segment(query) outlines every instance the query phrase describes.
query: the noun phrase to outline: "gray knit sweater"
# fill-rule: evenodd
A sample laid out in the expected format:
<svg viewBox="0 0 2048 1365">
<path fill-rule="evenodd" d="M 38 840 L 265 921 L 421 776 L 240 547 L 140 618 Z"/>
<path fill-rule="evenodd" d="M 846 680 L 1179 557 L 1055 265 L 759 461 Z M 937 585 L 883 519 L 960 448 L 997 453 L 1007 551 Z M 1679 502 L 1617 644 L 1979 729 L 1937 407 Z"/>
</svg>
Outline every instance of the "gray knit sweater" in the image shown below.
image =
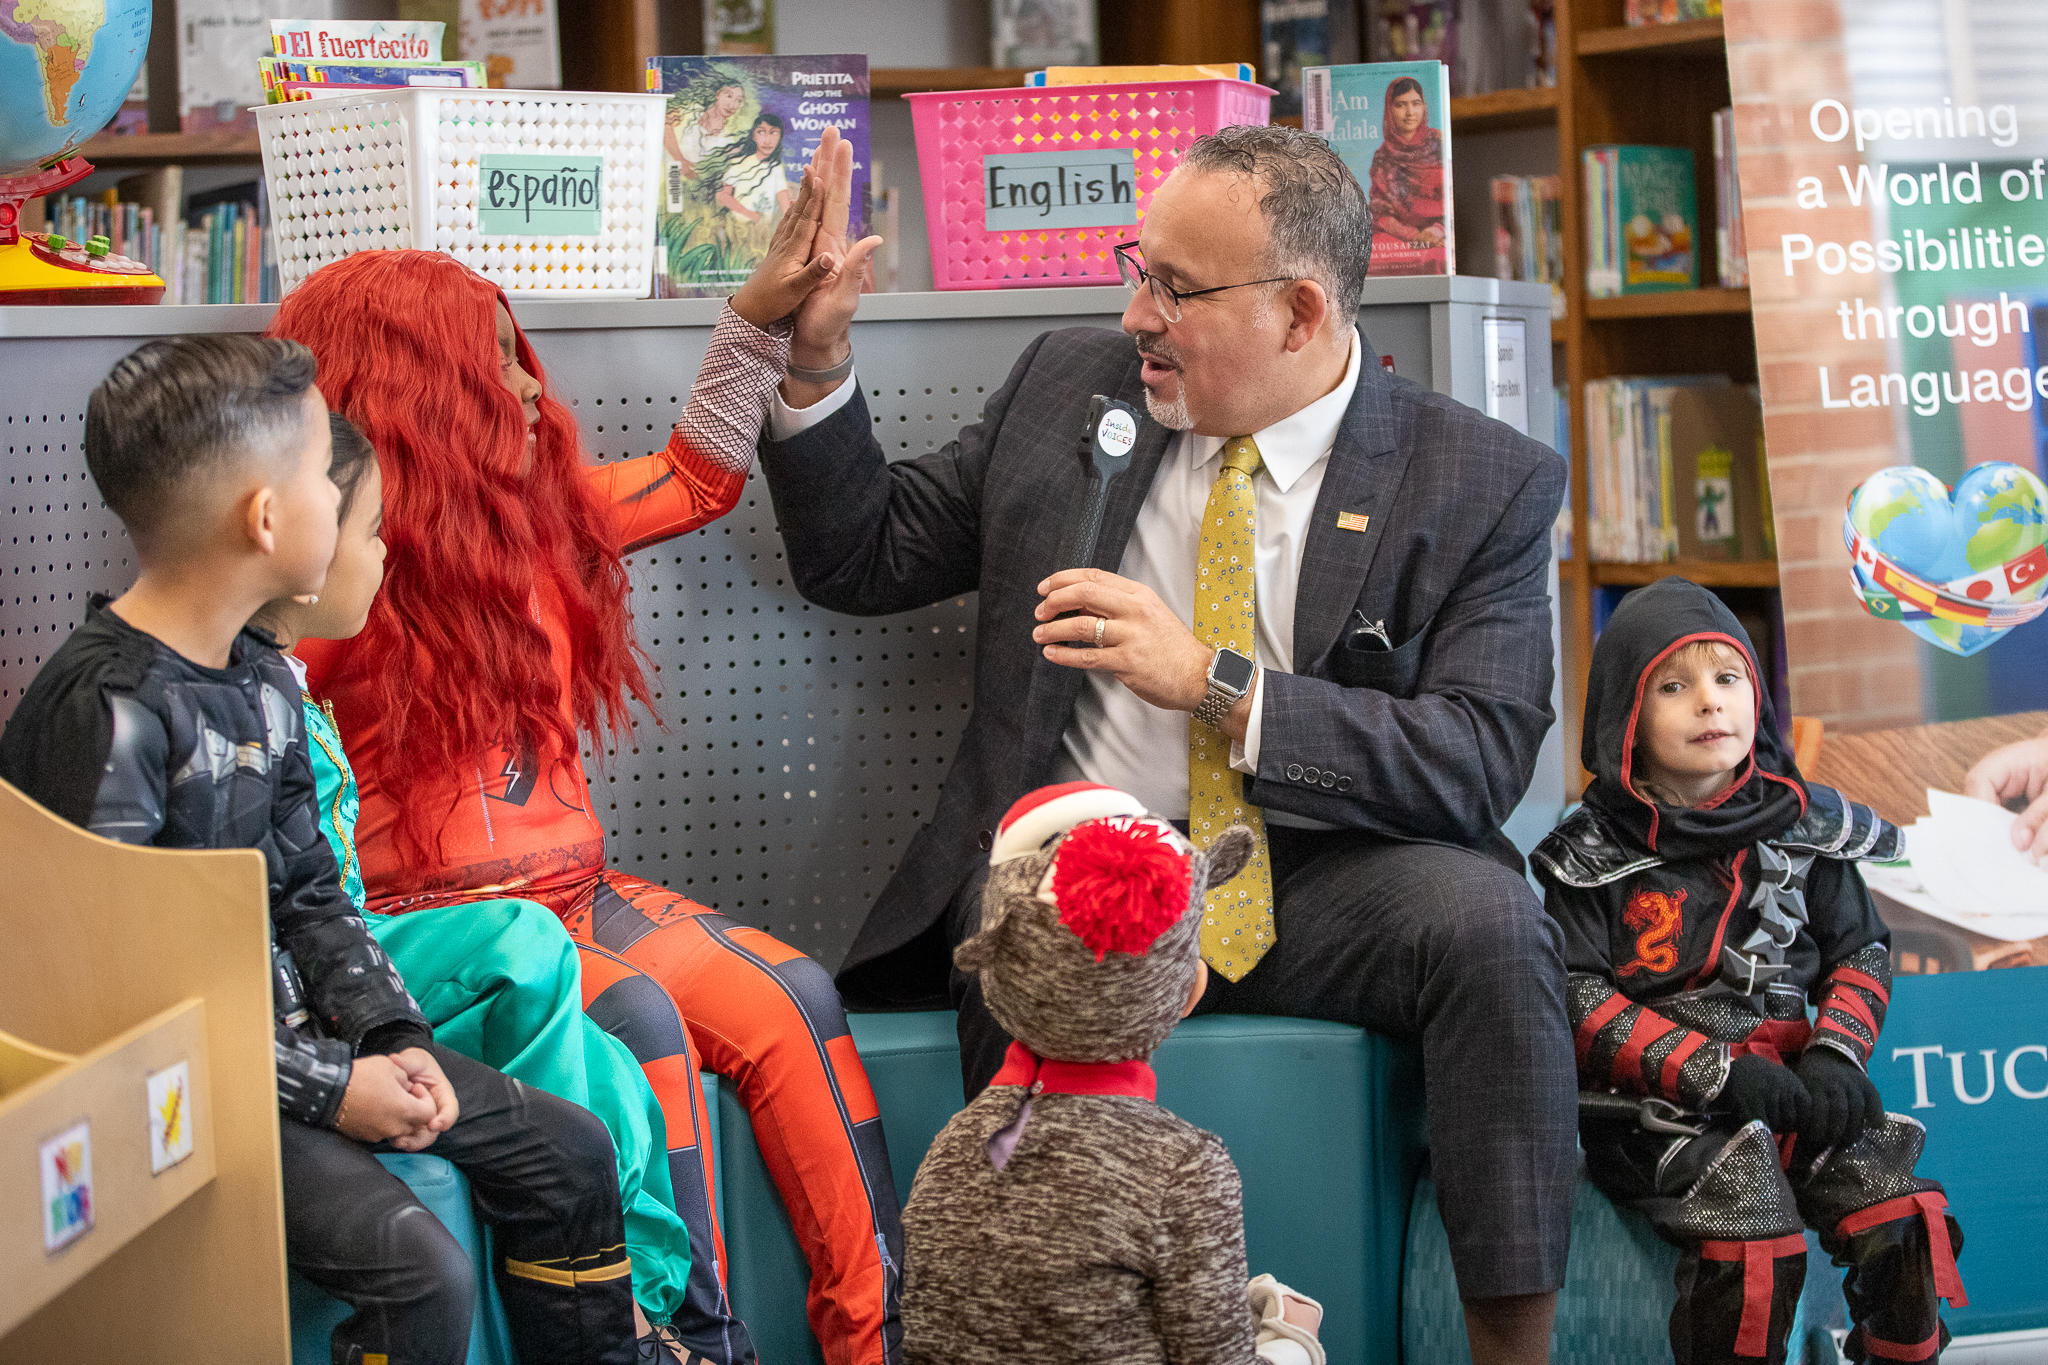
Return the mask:
<svg viewBox="0 0 2048 1365">
<path fill-rule="evenodd" d="M 939 1134 L 920 1168 L 904 1213 L 905 1277 L 902 1308 L 909 1365 L 1109 1365 L 1253 1365 L 1255 1327 L 1247 1302 L 1240 1177 L 1221 1140 L 1148 1101 L 1130 1096 L 1039 1093 L 1009 1162 L 999 1172 L 988 1155 L 989 1138 L 1016 1119 L 1024 1091 L 1009 1084 L 986 1089 Z"/>
</svg>

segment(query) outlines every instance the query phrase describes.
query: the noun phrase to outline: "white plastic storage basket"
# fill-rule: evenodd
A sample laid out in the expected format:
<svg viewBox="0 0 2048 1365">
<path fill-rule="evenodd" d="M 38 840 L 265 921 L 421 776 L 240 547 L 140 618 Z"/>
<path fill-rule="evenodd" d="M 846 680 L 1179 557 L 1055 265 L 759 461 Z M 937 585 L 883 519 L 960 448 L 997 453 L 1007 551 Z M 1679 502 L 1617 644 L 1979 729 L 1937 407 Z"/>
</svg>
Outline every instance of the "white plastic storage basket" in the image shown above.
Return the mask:
<svg viewBox="0 0 2048 1365">
<path fill-rule="evenodd" d="M 650 293 L 659 181 L 664 95 L 542 91 L 413 89 L 285 103 L 256 108 L 282 292 L 288 293 L 319 266 L 361 250 L 417 248 L 446 251 L 514 296 L 574 299 L 637 299 Z"/>
</svg>

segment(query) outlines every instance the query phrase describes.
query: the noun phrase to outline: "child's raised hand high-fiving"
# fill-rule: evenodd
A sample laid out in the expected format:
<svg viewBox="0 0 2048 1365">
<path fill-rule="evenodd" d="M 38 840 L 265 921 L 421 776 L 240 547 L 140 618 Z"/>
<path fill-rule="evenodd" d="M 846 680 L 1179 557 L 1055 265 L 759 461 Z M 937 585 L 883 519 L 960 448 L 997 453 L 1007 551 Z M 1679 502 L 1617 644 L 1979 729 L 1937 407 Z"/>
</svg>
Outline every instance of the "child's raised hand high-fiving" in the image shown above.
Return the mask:
<svg viewBox="0 0 2048 1365">
<path fill-rule="evenodd" d="M 777 226 L 765 258 L 731 299 L 731 306 L 746 322 L 764 329 L 791 316 L 820 285 L 859 275 L 879 238 L 868 239 L 849 250 L 846 235 L 851 196 L 852 148 L 829 127 L 803 176 L 795 201 Z"/>
</svg>

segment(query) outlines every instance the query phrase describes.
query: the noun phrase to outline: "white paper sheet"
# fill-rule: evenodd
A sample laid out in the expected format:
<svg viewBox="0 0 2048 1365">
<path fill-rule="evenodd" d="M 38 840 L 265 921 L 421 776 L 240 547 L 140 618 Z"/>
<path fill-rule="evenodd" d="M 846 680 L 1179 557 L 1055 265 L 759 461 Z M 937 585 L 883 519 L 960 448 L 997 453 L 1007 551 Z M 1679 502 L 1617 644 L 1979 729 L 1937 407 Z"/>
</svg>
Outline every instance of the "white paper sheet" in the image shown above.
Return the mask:
<svg viewBox="0 0 2048 1365">
<path fill-rule="evenodd" d="M 2048 935 L 2048 872 L 2033 865 L 2009 842 L 2013 814 L 1998 805 L 1932 789 L 1927 792 L 1931 814 L 1907 830 L 1906 849 L 1911 865 L 1910 880 L 1918 883 L 1924 895 L 1905 902 L 1935 917 L 1984 936 L 2005 941 L 2023 941 Z M 1874 876 L 1870 882 L 1891 895 L 1894 891 Z M 1895 869 L 1884 880 L 1897 880 Z"/>
</svg>

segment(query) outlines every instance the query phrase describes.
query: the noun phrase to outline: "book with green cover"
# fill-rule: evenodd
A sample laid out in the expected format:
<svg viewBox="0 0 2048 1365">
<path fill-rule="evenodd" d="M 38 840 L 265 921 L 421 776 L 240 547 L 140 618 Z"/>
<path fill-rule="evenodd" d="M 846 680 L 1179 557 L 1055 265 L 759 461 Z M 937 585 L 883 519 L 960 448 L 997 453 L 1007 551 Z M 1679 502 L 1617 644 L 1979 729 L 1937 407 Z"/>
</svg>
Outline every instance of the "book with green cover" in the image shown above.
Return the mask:
<svg viewBox="0 0 2048 1365">
<path fill-rule="evenodd" d="M 1698 219 L 1693 152 L 1684 148 L 1622 145 L 1586 148 L 1587 204 L 1592 249 L 1589 253 L 1587 293 L 1597 297 L 1698 288 Z"/>
</svg>

